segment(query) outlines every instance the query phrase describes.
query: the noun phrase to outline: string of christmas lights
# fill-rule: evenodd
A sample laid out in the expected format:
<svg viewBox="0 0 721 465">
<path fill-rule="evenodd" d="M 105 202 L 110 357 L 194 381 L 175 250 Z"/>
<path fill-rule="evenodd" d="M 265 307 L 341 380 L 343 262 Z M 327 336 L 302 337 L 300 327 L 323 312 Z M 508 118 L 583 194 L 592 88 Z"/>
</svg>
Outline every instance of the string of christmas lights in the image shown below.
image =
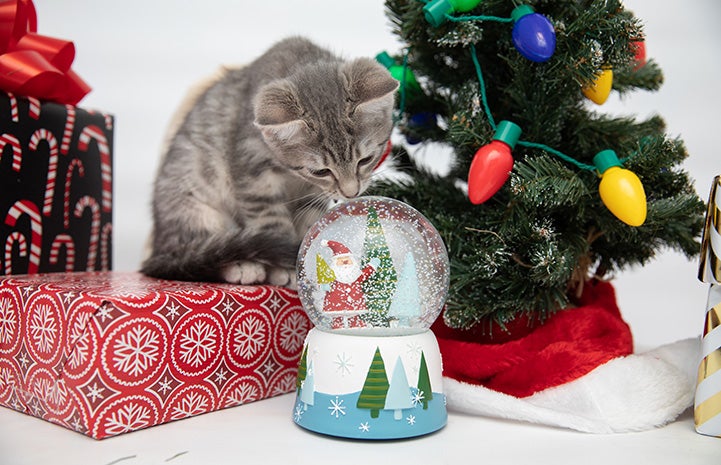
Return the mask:
<svg viewBox="0 0 721 465">
<path fill-rule="evenodd" d="M 622 167 L 622 162 L 612 150 L 603 150 L 595 156 L 593 165 L 585 164 L 549 146 L 534 142 L 520 140 L 521 128 L 509 121 L 502 121 L 496 126 L 488 104 L 483 74 L 476 53 L 475 46 L 471 43 L 470 48 L 471 56 L 477 75 L 483 108 L 489 123 L 495 132 L 492 142 L 480 148 L 474 156 L 468 175 L 468 195 L 472 203 L 479 204 L 488 200 L 506 183 L 513 166 L 512 150 L 516 145 L 540 149 L 556 156 L 580 169 L 597 172 L 601 178 L 599 185 L 599 194 L 603 203 L 618 219 L 631 226 L 641 226 L 645 221 L 647 213 L 646 196 L 641 181 L 635 173 Z"/>
<path fill-rule="evenodd" d="M 489 200 L 507 181 L 513 168 L 514 161 L 512 152 L 516 145 L 543 150 L 583 170 L 596 172 L 601 178 L 599 185 L 599 194 L 603 203 L 618 219 L 631 226 L 640 226 L 645 222 L 647 211 L 646 195 L 642 183 L 636 174 L 622 167 L 624 162 L 611 150 L 603 150 L 596 154 L 593 165 L 585 164 L 549 146 L 535 142 L 520 140 L 522 129 L 512 121 L 502 121 L 496 124 L 488 103 L 483 75 L 474 44 L 469 44 L 470 52 L 477 76 L 483 109 L 491 127 L 495 132 L 491 142 L 478 149 L 472 161 L 468 176 L 468 194 L 470 202 L 477 205 Z M 436 28 L 445 22 L 481 21 L 514 22 L 512 37 L 516 49 L 526 58 L 535 62 L 543 62 L 550 59 L 555 49 L 555 32 L 551 23 L 545 16 L 535 12 L 529 5 L 519 5 L 511 12 L 511 18 L 478 15 L 472 16 L 452 16 L 453 13 L 472 11 L 481 0 L 432 0 L 423 7 L 426 20 Z M 612 86 L 613 75 L 611 68 L 604 68 L 592 84 L 581 89 L 585 96 L 599 105 L 606 101 Z M 404 88 L 409 80 L 407 66 L 408 54 L 406 50 L 402 65 L 398 66 L 385 52 L 377 57 L 401 83 L 399 110 L 403 112 L 405 97 Z M 413 81 L 420 91 L 414 75 L 410 72 Z"/>
<path fill-rule="evenodd" d="M 469 12 L 479 4 L 481 0 L 433 0 L 424 6 L 423 11 L 426 19 L 432 26 L 437 27 L 447 21 L 455 22 L 478 21 L 491 21 L 503 23 L 514 23 L 512 31 L 512 38 L 515 48 L 526 58 L 535 62 L 545 62 L 551 58 L 555 50 L 556 40 L 555 31 L 550 21 L 544 16 L 538 13 L 529 5 L 519 5 L 512 10 L 510 18 L 482 15 L 458 17 L 451 15 L 456 12 Z"/>
</svg>

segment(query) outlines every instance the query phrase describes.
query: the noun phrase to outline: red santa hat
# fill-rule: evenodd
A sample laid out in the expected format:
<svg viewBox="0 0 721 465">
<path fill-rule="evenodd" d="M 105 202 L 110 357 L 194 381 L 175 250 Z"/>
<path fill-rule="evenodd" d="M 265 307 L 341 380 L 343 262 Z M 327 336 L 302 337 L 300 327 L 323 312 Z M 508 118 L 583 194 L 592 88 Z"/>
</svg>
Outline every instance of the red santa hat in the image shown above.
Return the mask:
<svg viewBox="0 0 721 465">
<path fill-rule="evenodd" d="M 693 391 L 696 376 L 694 364 L 688 361 L 698 360 L 699 338 L 682 340 L 642 353 L 634 353 L 631 329 L 623 319 L 616 303 L 615 291 L 610 283 L 595 282 L 584 285 L 584 293 L 577 308 L 552 314 L 541 326 L 529 326 L 526 317 L 507 325 L 508 335 L 498 327 L 489 335 L 481 327 L 469 330 L 451 329 L 439 318 L 433 326 L 443 359 L 444 389 L 449 409 L 469 414 L 498 417 L 557 426 L 593 433 L 642 431 L 669 423 L 693 404 Z"/>
<path fill-rule="evenodd" d="M 331 240 L 324 240 L 321 245 L 329 247 L 332 251 L 334 256 L 340 256 L 351 255 L 351 251 L 343 244 L 339 242 Z"/>
</svg>

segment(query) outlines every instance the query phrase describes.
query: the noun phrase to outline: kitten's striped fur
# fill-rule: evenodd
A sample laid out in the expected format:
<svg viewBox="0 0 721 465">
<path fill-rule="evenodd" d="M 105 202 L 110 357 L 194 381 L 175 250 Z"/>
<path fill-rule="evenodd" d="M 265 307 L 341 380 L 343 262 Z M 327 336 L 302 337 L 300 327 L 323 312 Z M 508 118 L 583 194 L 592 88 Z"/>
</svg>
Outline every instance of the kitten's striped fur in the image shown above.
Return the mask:
<svg viewBox="0 0 721 465">
<path fill-rule="evenodd" d="M 299 243 L 308 228 L 324 211 L 330 199 L 352 198 L 363 192 L 388 140 L 392 127 L 393 96 L 398 84 L 384 68 L 371 59 L 345 61 L 304 39 L 291 38 L 280 42 L 246 67 L 228 70 L 196 98 L 169 143 L 155 180 L 153 204 L 153 230 L 150 255 L 142 265 L 142 272 L 155 277 L 185 280 L 223 281 L 243 284 L 266 283 L 293 286 L 295 274 L 294 267 Z"/>
</svg>

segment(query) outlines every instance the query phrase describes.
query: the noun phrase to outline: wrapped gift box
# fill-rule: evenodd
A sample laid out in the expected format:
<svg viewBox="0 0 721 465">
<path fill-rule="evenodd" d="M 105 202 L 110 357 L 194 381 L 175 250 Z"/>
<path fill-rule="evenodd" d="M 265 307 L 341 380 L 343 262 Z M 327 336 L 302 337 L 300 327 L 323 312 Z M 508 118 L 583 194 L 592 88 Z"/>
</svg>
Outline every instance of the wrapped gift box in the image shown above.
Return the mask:
<svg viewBox="0 0 721 465">
<path fill-rule="evenodd" d="M 295 389 L 297 366 L 310 323 L 294 291 L 276 287 L 177 282 L 152 279 L 137 273 L 83 272 L 8 276 L 0 277 L 0 404 L 58 424 L 98 439 L 289 392 Z"/>
<path fill-rule="evenodd" d="M 0 92 L 0 158 L 0 247 L 0 274 L 18 274 L 62 271 L 111 270 L 112 232 L 112 157 L 113 119 L 110 115 L 84 110 L 75 106 L 18 97 L 9 93 Z"/>
</svg>

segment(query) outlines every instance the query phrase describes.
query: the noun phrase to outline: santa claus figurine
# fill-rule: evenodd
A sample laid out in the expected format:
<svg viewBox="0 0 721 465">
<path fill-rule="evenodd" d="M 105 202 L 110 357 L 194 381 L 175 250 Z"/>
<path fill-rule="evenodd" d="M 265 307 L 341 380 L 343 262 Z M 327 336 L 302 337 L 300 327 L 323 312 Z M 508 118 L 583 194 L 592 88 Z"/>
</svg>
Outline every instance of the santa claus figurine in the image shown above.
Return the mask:
<svg viewBox="0 0 721 465">
<path fill-rule="evenodd" d="M 361 269 L 358 260 L 344 244 L 332 240 L 322 241 L 322 245 L 330 248 L 333 254 L 330 266 L 336 279 L 330 284 L 330 289 L 324 297 L 323 311 L 333 315 L 331 326 L 333 329 L 366 327 L 366 323 L 359 316 L 367 312 L 362 284 L 367 279 L 374 273 L 380 262 L 377 258 L 371 259 L 368 265 Z"/>
</svg>

